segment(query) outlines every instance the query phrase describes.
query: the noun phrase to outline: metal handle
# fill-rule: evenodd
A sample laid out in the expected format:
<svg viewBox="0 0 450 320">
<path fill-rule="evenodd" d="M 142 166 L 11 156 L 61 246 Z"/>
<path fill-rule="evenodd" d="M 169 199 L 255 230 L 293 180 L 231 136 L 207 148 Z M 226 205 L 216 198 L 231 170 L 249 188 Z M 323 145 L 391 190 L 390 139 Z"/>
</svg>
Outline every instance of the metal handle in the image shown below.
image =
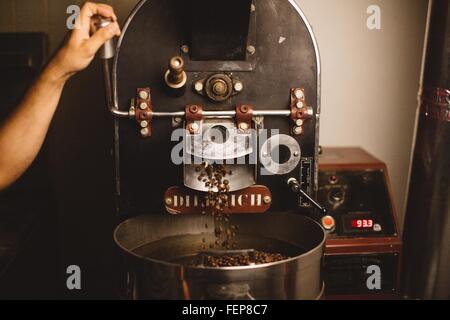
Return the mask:
<svg viewBox="0 0 450 320">
<path fill-rule="evenodd" d="M 115 55 L 115 47 L 114 38 L 112 38 L 109 40 L 100 48 L 99 53 L 99 57 L 102 59 L 112 59 Z M 93 23 L 95 30 L 96 31 L 109 25 L 114 22 L 111 18 L 105 18 L 99 15 L 95 15 L 93 18 Z"/>
<path fill-rule="evenodd" d="M 291 110 L 253 110 L 253 117 L 264 116 L 291 116 Z M 202 116 L 207 118 L 210 117 L 236 117 L 236 110 L 231 110 L 229 111 L 203 111 Z M 152 117 L 156 118 L 158 117 L 162 118 L 169 117 L 185 117 L 185 111 L 180 111 L 178 112 L 152 112 Z"/>
<path fill-rule="evenodd" d="M 105 86 L 105 92 L 107 101 L 107 105 L 110 112 L 113 116 L 121 118 L 130 118 L 130 112 L 120 111 L 118 107 L 114 102 L 112 88 L 111 80 L 110 61 L 114 58 L 115 54 L 115 46 L 114 37 L 105 43 L 99 50 L 98 54 L 100 59 L 102 59 L 102 64 L 103 74 Z M 113 20 L 109 18 L 105 18 L 99 15 L 95 15 L 93 18 L 93 23 L 95 31 L 96 31 L 107 26 L 113 22 Z"/>
<path fill-rule="evenodd" d="M 313 205 L 325 216 L 328 214 L 328 210 L 317 202 L 302 189 L 298 180 L 294 178 L 290 178 L 287 182 L 288 186 L 290 187 L 293 192 L 301 194 L 303 196 Z"/>
</svg>

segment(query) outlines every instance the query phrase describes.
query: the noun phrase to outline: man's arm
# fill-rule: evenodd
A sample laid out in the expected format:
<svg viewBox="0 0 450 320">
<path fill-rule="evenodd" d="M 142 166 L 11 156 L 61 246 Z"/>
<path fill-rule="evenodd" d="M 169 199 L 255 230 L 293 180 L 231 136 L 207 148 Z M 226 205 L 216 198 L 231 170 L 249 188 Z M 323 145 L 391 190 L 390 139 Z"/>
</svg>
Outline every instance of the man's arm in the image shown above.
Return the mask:
<svg viewBox="0 0 450 320">
<path fill-rule="evenodd" d="M 34 84 L 28 91 L 22 101 L 11 115 L 0 127 L 0 190 L 5 189 L 22 175 L 32 163 L 41 148 L 51 121 L 58 104 L 65 83 L 73 74 L 84 69 L 90 64 L 99 48 L 108 40 L 116 35 L 120 35 L 120 30 L 112 7 L 102 4 L 86 3 L 82 8 L 80 14 L 80 28 L 73 31 L 67 43 L 55 56 L 50 62 Z M 116 22 L 90 36 L 90 26 L 91 18 L 96 14 L 111 18 Z"/>
</svg>

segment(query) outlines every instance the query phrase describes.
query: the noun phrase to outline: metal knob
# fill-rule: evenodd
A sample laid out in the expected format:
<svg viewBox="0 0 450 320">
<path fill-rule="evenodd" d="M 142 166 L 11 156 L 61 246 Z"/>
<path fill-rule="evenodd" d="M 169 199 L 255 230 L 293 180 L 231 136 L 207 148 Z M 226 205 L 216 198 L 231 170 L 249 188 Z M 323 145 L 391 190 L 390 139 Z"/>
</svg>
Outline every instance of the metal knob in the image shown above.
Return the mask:
<svg viewBox="0 0 450 320">
<path fill-rule="evenodd" d="M 175 56 L 170 59 L 169 64 L 169 68 L 166 72 L 165 77 L 165 81 L 168 86 L 173 89 L 178 89 L 184 87 L 187 81 L 187 76 L 185 71 L 184 70 L 184 60 L 179 56 Z"/>
</svg>

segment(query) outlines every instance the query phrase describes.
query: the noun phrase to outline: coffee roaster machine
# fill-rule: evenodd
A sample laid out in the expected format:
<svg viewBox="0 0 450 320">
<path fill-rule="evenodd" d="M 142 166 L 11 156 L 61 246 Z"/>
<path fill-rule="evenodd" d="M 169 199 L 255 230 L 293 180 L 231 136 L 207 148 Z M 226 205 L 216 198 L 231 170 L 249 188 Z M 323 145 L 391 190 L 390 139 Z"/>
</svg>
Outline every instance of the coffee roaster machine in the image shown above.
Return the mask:
<svg viewBox="0 0 450 320">
<path fill-rule="evenodd" d="M 333 243 L 325 249 L 326 235 L 335 232 L 338 239 L 342 227 L 340 217 L 325 208 L 316 201 L 318 194 L 331 192 L 319 188 L 319 167 L 318 131 L 320 115 L 320 62 L 317 44 L 311 27 L 296 2 L 272 0 L 176 0 L 152 1 L 142 0 L 127 20 L 117 44 L 107 43 L 101 51 L 109 108 L 115 119 L 116 209 L 123 222 L 115 230 L 115 241 L 126 257 L 126 298 L 143 299 L 318 299 L 324 297 L 324 269 L 335 274 L 335 268 L 349 263 L 336 260 L 336 255 L 349 254 L 357 258 L 369 252 L 361 248 L 358 257 L 348 248 L 352 246 Z M 209 190 L 199 177 L 198 168 L 211 163 L 225 163 L 230 187 L 225 212 L 240 227 L 236 234 L 239 252 L 261 250 L 282 252 L 291 258 L 279 262 L 248 266 L 211 268 L 203 265 L 186 265 L 180 262 L 187 256 L 199 255 L 199 244 L 214 239 L 214 228 L 204 229 L 217 223 L 209 213 L 212 209 L 201 200 Z M 398 235 L 394 222 L 371 220 L 380 228 L 374 233 Z M 364 221 L 365 231 L 370 217 L 355 215 L 354 219 Z M 111 22 L 100 18 L 96 24 L 100 29 Z M 331 256 L 323 269 L 324 250 Z M 385 181 L 368 175 L 379 183 Z M 221 253 L 231 251 L 222 247 Z"/>
</svg>

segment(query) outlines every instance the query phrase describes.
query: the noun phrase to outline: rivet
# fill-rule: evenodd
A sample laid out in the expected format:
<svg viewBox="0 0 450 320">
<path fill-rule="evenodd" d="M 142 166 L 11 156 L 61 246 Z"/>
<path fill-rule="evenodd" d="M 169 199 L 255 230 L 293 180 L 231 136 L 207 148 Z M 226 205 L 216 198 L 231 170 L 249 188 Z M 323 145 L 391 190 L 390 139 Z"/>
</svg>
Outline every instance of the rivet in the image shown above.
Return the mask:
<svg viewBox="0 0 450 320">
<path fill-rule="evenodd" d="M 302 99 L 304 98 L 304 94 L 302 90 L 300 89 L 296 89 L 295 92 L 295 97 L 298 99 Z"/>
<path fill-rule="evenodd" d="M 139 92 L 139 97 L 144 100 L 147 100 L 149 97 L 149 95 L 147 91 L 143 90 L 142 90 L 140 91 Z"/>
<path fill-rule="evenodd" d="M 196 81 L 194 85 L 195 91 L 200 92 L 203 90 L 203 83 L 200 81 Z"/>
<path fill-rule="evenodd" d="M 198 124 L 194 122 L 195 123 L 191 123 L 189 126 L 189 129 L 190 133 L 195 133 L 199 130 L 199 126 Z"/>
<path fill-rule="evenodd" d="M 148 136 L 149 132 L 148 128 L 143 128 L 140 132 L 143 137 Z"/>
<path fill-rule="evenodd" d="M 238 92 L 241 92 L 243 89 L 243 83 L 241 81 L 237 81 L 234 85 L 234 90 Z"/>
<path fill-rule="evenodd" d="M 185 45 L 181 46 L 181 48 L 182 52 L 186 54 L 189 53 L 189 47 L 188 45 Z"/>
<path fill-rule="evenodd" d="M 239 129 L 245 131 L 249 129 L 249 125 L 247 123 L 243 122 L 239 124 Z"/>
<path fill-rule="evenodd" d="M 266 196 L 263 198 L 263 202 L 266 204 L 270 204 L 271 202 L 271 197 L 270 196 Z"/>
<path fill-rule="evenodd" d="M 182 118 L 180 117 L 175 117 L 174 120 L 174 122 L 178 124 L 182 122 Z"/>
<path fill-rule="evenodd" d="M 294 127 L 294 131 L 293 129 L 295 135 L 301 135 L 303 132 L 303 128 L 299 126 Z"/>
<path fill-rule="evenodd" d="M 195 105 L 191 105 L 189 108 L 189 110 L 190 112 L 195 114 L 196 113 L 199 111 L 198 107 Z"/>
</svg>

